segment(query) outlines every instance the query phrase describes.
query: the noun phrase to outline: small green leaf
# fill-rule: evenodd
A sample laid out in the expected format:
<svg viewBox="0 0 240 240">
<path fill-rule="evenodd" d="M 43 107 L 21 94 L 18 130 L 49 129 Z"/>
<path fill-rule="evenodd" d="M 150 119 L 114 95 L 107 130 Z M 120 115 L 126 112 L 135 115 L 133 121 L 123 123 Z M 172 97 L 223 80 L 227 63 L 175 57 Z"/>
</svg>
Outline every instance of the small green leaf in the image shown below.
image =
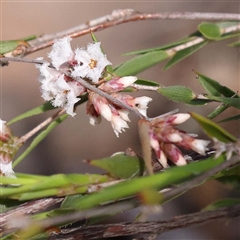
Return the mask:
<svg viewBox="0 0 240 240">
<path fill-rule="evenodd" d="M 228 44 L 228 46 L 233 47 L 240 47 L 240 41 L 235 41 L 235 42 Z"/>
<path fill-rule="evenodd" d="M 159 87 L 160 85 L 156 82 L 148 80 L 142 79 L 139 79 L 133 83 L 136 84 L 140 85 L 147 86 Z"/>
<path fill-rule="evenodd" d="M 66 196 L 64 200 L 61 205 L 61 208 L 66 208 L 71 209 L 73 205 L 73 203 L 74 203 L 79 200 L 82 199 L 83 195 L 81 194 L 78 194 L 74 195 Z"/>
<path fill-rule="evenodd" d="M 239 120 L 240 118 L 240 114 L 233 116 L 219 121 L 218 123 L 231 121 L 235 120 Z"/>
<path fill-rule="evenodd" d="M 7 125 L 9 125 L 13 123 L 23 119 L 29 117 L 43 113 L 50 110 L 54 109 L 55 107 L 54 108 L 50 102 L 47 102 L 42 105 L 28 111 L 14 118 L 9 121 L 8 121 Z"/>
<path fill-rule="evenodd" d="M 178 51 L 165 66 L 164 69 L 165 70 L 169 69 L 171 67 L 180 61 L 184 59 L 200 49 L 208 43 L 208 41 L 204 41 L 191 47 L 189 47 L 185 49 Z"/>
<path fill-rule="evenodd" d="M 149 176 L 127 180 L 118 184 L 102 189 L 98 192 L 87 195 L 85 195 L 82 199 L 78 199 L 76 202 L 72 202 L 72 206 L 79 209 L 88 209 L 96 206 L 105 202 L 111 201 L 115 201 L 120 199 L 132 196 L 146 189 L 156 189 L 160 190 L 170 186 L 174 184 L 178 184 L 185 181 L 195 177 L 200 174 L 215 167 L 224 161 L 225 159 L 222 155 L 216 159 L 212 158 L 202 161 L 191 163 L 187 165 L 179 167 L 172 167 L 163 172 Z"/>
<path fill-rule="evenodd" d="M 168 44 L 158 47 L 151 48 L 139 50 L 126 53 L 122 54 L 126 56 L 130 55 L 143 54 L 150 52 L 162 50 L 166 50 L 179 45 L 190 41 L 194 39 L 196 37 L 189 37 L 185 38 L 181 40 Z"/>
<path fill-rule="evenodd" d="M 234 198 L 229 198 L 225 199 L 222 199 L 213 203 L 209 205 L 203 209 L 201 210 L 204 211 L 211 211 L 216 210 L 220 208 L 228 207 L 233 206 L 237 204 L 240 204 L 240 199 Z"/>
<path fill-rule="evenodd" d="M 184 86 L 171 86 L 167 87 L 162 87 L 157 90 L 160 93 L 164 96 L 173 101 L 177 102 L 190 103 L 196 96 L 194 92 L 191 89 Z"/>
<path fill-rule="evenodd" d="M 0 54 L 4 54 L 12 51 L 17 48 L 17 47 L 22 45 L 28 47 L 30 46 L 27 41 L 30 40 L 34 39 L 35 38 L 32 38 L 36 36 L 31 36 L 23 39 L 13 40 L 0 41 Z"/>
<path fill-rule="evenodd" d="M 142 160 L 141 160 L 136 156 L 127 156 L 126 154 L 122 153 L 117 153 L 112 156 L 112 157 L 95 160 L 89 160 L 88 163 L 94 166 L 99 167 L 105 170 L 114 178 L 120 179 L 123 178 L 131 178 L 142 175 L 143 173 L 144 168 L 144 164 Z"/>
<path fill-rule="evenodd" d="M 230 106 L 234 107 L 238 109 L 240 109 L 240 98 L 234 98 L 226 97 L 222 97 L 208 96 L 208 98 L 216 101 L 221 102 Z"/>
<path fill-rule="evenodd" d="M 170 55 L 164 51 L 163 51 L 159 50 L 161 51 L 148 52 L 150 53 L 143 54 L 129 60 L 122 64 L 118 67 L 115 70 L 115 74 L 119 76 L 128 76 L 135 75 L 149 68 L 166 59 L 170 57 Z"/>
<path fill-rule="evenodd" d="M 40 133 L 34 139 L 28 148 L 13 162 L 13 167 L 17 166 L 36 146 L 46 137 L 49 133 L 63 121 L 68 117 L 68 114 L 65 114 L 63 115 L 48 125 L 48 127 Z"/>
<path fill-rule="evenodd" d="M 202 116 L 192 112 L 190 112 L 191 117 L 198 122 L 198 123 L 209 136 L 212 137 L 216 138 L 220 141 L 225 142 L 237 142 L 237 138 L 212 121 Z"/>
<path fill-rule="evenodd" d="M 207 116 L 209 119 L 212 119 L 216 117 L 224 111 L 230 106 L 223 104 L 219 106 L 212 112 Z"/>
<path fill-rule="evenodd" d="M 222 33 L 221 32 L 221 28 L 215 24 L 211 23 L 204 22 L 199 25 L 198 24 L 198 29 L 202 34 L 205 37 L 211 40 L 212 40 L 216 39 L 220 37 Z"/>
<path fill-rule="evenodd" d="M 236 98 L 240 97 L 233 91 L 227 87 L 225 86 L 223 86 L 216 81 L 204 75 L 197 72 L 196 71 L 197 77 L 197 78 L 206 91 L 211 95 L 216 96 L 221 96 L 221 94 L 226 97 L 232 97 L 235 95 Z"/>
</svg>

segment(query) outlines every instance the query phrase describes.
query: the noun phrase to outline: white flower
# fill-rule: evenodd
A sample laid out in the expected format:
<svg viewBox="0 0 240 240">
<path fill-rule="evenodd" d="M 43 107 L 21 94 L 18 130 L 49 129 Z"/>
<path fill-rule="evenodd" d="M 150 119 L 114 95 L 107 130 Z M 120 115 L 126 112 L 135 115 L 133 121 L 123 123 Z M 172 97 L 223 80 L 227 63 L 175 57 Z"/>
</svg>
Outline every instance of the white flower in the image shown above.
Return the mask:
<svg viewBox="0 0 240 240">
<path fill-rule="evenodd" d="M 123 133 L 121 132 L 125 131 L 125 128 L 129 128 L 129 127 L 125 120 L 123 120 L 120 116 L 113 114 L 112 115 L 111 121 L 112 127 L 117 137 L 119 137 L 119 133 Z"/>
<path fill-rule="evenodd" d="M 73 61 L 74 57 L 74 52 L 73 52 L 71 47 L 70 42 L 72 39 L 68 36 L 61 39 L 57 40 L 56 40 L 52 47 L 52 51 L 48 54 L 48 56 L 52 61 L 53 66 L 58 70 L 63 63 Z"/>
<path fill-rule="evenodd" d="M 144 116 L 146 116 L 146 113 L 148 106 L 147 106 L 150 101 L 152 101 L 152 98 L 144 96 L 140 97 L 135 98 L 134 103 L 134 107 Z"/>
<path fill-rule="evenodd" d="M 64 108 L 69 115 L 73 116 L 76 114 L 73 112 L 74 108 L 74 104 L 80 100 L 80 98 L 76 98 L 87 90 L 81 85 L 81 84 L 74 80 L 67 78 L 65 75 L 58 71 L 52 68 L 48 67 L 50 63 L 45 63 L 36 67 L 40 69 L 41 75 L 39 79 L 41 83 L 41 90 L 43 99 L 47 101 L 51 101 L 52 105 L 56 107 L 64 107 Z"/>
<path fill-rule="evenodd" d="M 104 70 L 107 65 L 111 65 L 111 62 L 108 61 L 106 57 L 107 56 L 102 53 L 100 46 L 101 42 L 96 42 L 98 43 L 92 43 L 88 45 L 87 50 L 83 48 L 77 48 L 75 51 L 75 59 L 78 63 L 75 67 L 74 65 L 74 69 L 72 72 L 72 76 L 75 77 L 89 78 L 90 79 L 95 83 L 97 83 L 101 77 L 102 74 Z"/>
</svg>

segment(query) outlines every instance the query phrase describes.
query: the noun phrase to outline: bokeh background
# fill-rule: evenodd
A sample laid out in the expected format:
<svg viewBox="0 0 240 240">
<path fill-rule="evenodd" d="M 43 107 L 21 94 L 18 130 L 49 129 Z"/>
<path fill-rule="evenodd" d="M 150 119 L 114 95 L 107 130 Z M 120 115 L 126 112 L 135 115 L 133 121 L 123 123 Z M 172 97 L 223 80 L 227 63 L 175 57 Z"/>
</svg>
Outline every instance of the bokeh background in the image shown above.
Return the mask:
<svg viewBox="0 0 240 240">
<path fill-rule="evenodd" d="M 240 13 L 240 5 L 239 1 L 129 1 L 8 1 L 1 1 L 1 40 L 7 40 L 16 39 L 34 34 L 38 35 L 54 33 L 73 27 L 90 20 L 109 14 L 114 10 L 128 8 L 143 12 L 187 11 L 196 12 L 217 12 Z M 96 159 L 108 156 L 116 152 L 123 151 L 129 147 L 138 152 L 140 148 L 137 133 L 137 117 L 131 116 L 132 121 L 128 130 L 117 139 L 109 123 L 103 120 L 99 126 L 94 127 L 89 124 L 84 105 L 77 109 L 77 114 L 75 118 L 70 117 L 58 127 L 17 167 L 15 171 L 37 174 L 74 173 L 98 172 L 100 171 L 81 162 L 85 159 Z M 231 39 L 210 44 L 188 58 L 166 71 L 161 70 L 167 62 L 161 63 L 150 69 L 138 75 L 138 77 L 156 81 L 166 86 L 175 85 L 184 85 L 191 88 L 198 93 L 204 92 L 193 73 L 193 69 L 216 80 L 236 91 L 240 89 L 239 84 L 239 50 L 226 46 L 235 40 Z M 195 31 L 200 20 L 149 20 L 122 24 L 96 33 L 109 60 L 116 66 L 129 58 L 121 54 L 131 51 L 159 46 L 182 38 Z M 38 80 L 39 71 L 32 64 L 12 63 L 7 67 L 1 68 L 0 115 L 1 119 L 8 121 L 14 117 L 43 103 L 39 90 L 40 86 Z M 155 217 L 155 219 L 162 219 L 176 215 L 197 211 L 211 202 L 228 195 L 228 190 L 219 183 L 212 181 L 207 185 L 194 189 L 172 203 L 164 205 L 162 213 Z M 201 227 L 194 227 L 162 234 L 158 239 L 235 239 L 239 238 L 238 220 L 229 222 L 220 221 L 205 225 Z M 217 104 L 213 104 L 203 107 L 193 107 L 171 102 L 159 94 L 150 92 L 141 92 L 140 95 L 147 95 L 154 99 L 149 106 L 148 115 L 152 117 L 179 108 L 181 112 L 192 111 L 205 115 L 211 112 Z M 33 117 L 16 123 L 11 126 L 15 134 L 19 136 L 23 135 L 50 115 L 50 113 Z M 189 132 L 198 133 L 200 137 L 206 137 L 192 119 L 181 127 Z M 72 47 L 85 46 L 91 41 L 91 36 L 88 35 L 72 40 Z M 240 136 L 239 121 L 221 125 L 236 136 Z M 50 50 L 50 48 L 36 52 L 28 56 L 30 58 L 45 57 Z M 132 220 L 134 212 L 124 214 L 117 220 Z M 226 111 L 219 119 L 234 115 L 238 112 L 232 109 Z M 22 149 L 26 148 L 29 142 Z"/>
</svg>

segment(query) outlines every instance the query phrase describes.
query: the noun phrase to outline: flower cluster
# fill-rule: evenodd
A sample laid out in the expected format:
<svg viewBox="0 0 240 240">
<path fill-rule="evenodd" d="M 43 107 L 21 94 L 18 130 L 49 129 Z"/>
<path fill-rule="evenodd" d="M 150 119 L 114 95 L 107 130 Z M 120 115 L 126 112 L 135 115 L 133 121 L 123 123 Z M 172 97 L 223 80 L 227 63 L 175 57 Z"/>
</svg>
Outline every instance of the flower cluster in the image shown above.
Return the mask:
<svg viewBox="0 0 240 240">
<path fill-rule="evenodd" d="M 128 116 L 129 112 L 127 109 L 124 109 L 107 100 L 107 99 L 101 96 L 96 93 L 91 91 L 89 94 L 89 100 L 87 104 L 87 113 L 90 117 L 90 124 L 95 125 L 101 122 L 101 116 L 105 118 L 106 120 L 111 122 L 114 131 L 117 137 L 118 137 L 121 132 L 128 128 L 127 122 L 131 121 Z M 147 105 L 152 99 L 146 96 L 134 98 L 134 97 L 126 94 L 118 93 L 120 91 L 124 89 L 129 86 L 137 80 L 137 77 L 123 77 L 121 78 L 117 77 L 107 82 L 100 85 L 99 88 L 105 92 L 107 92 L 116 99 L 120 100 L 120 101 L 125 103 L 129 106 L 136 109 L 144 116 L 146 116 Z"/>
<path fill-rule="evenodd" d="M 176 128 L 176 125 L 180 124 L 186 121 L 191 116 L 188 114 L 175 114 L 173 115 L 169 115 L 153 119 L 150 123 L 149 132 L 150 142 L 151 146 L 155 152 L 158 160 L 165 169 L 168 166 L 167 159 L 171 160 L 175 164 L 179 166 L 187 164 L 184 158 L 182 153 L 179 148 L 180 147 L 187 150 L 192 150 L 202 155 L 205 155 L 206 148 L 210 141 L 198 139 L 196 139 L 192 136 Z"/>
<path fill-rule="evenodd" d="M 147 104 L 153 99 L 146 97 L 141 97 L 135 98 L 129 95 L 125 95 L 119 92 L 129 86 L 137 80 L 137 78 L 132 76 L 124 77 L 113 77 L 110 81 L 105 81 L 103 77 L 106 66 L 111 65 L 111 64 L 101 50 L 99 42 L 90 44 L 88 45 L 87 49 L 79 48 L 73 51 L 70 44 L 71 39 L 70 37 L 66 37 L 55 42 L 51 51 L 48 56 L 51 60 L 51 64 L 46 62 L 36 67 L 39 68 L 41 75 L 40 77 L 42 96 L 44 100 L 49 101 L 56 107 L 63 107 L 69 115 L 74 116 L 74 105 L 79 101 L 82 94 L 88 92 L 87 113 L 90 117 L 90 124 L 95 125 L 101 121 L 101 116 L 103 116 L 106 120 L 111 122 L 114 131 L 117 136 L 126 128 L 129 128 L 127 122 L 130 121 L 128 117 L 129 111 L 124 109 L 96 93 L 84 87 L 81 83 L 77 81 L 79 77 L 87 81 L 97 84 L 99 89 L 131 107 L 137 109 L 142 115 L 146 115 Z"/>
<path fill-rule="evenodd" d="M 51 51 L 48 56 L 51 60 L 51 65 L 47 62 L 41 65 L 37 65 L 37 68 L 39 68 L 41 75 L 39 79 L 41 86 L 42 96 L 46 101 L 50 101 L 56 107 L 64 107 L 66 111 L 69 115 L 74 116 L 74 104 L 80 100 L 79 96 L 86 92 L 86 88 L 84 87 L 78 82 L 72 78 L 67 76 L 61 72 L 66 71 L 73 77 L 77 77 L 86 78 L 90 80 L 95 83 L 98 82 L 106 66 L 111 64 L 107 59 L 105 55 L 101 52 L 100 43 L 93 43 L 88 45 L 87 50 L 83 48 L 77 48 L 74 52 L 72 49 L 70 44 L 71 38 L 69 37 L 65 37 L 55 42 Z"/>
<path fill-rule="evenodd" d="M 19 144 L 18 139 L 18 137 L 14 136 L 11 131 L 10 128 L 5 125 L 6 122 L 0 119 L 0 175 L 8 176 L 10 177 L 14 176 L 14 172 L 12 169 L 12 160 L 21 144 Z"/>
</svg>

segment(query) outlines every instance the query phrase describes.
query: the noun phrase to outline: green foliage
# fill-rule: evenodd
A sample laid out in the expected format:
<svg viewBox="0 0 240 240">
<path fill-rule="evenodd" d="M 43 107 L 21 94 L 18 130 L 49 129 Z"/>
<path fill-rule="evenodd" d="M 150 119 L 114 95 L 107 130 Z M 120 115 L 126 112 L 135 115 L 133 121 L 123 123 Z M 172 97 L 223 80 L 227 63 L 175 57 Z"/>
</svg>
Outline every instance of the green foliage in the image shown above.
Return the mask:
<svg viewBox="0 0 240 240">
<path fill-rule="evenodd" d="M 198 114 L 191 112 L 190 114 L 192 118 L 194 118 L 207 134 L 211 137 L 213 137 L 223 142 L 237 142 L 237 138 L 232 135 L 221 127 L 212 121 Z"/>
<path fill-rule="evenodd" d="M 127 61 L 115 69 L 115 74 L 119 76 L 135 75 L 149 68 L 166 59 L 170 56 L 166 51 L 158 50 L 160 51 L 149 52 L 145 54 L 140 55 Z"/>
<path fill-rule="evenodd" d="M 204 23 L 202 23 L 198 26 L 198 30 L 200 31 L 202 35 L 208 39 L 212 40 L 217 39 L 221 36 L 221 28 L 218 26 L 216 24 L 203 22 Z"/>
<path fill-rule="evenodd" d="M 12 51 L 18 47 L 18 46 L 23 45 L 27 45 L 28 43 L 26 42 L 34 39 L 37 37 L 34 35 L 30 36 L 28 36 L 28 37 L 16 40 L 10 40 L 4 41 L 0 41 L 0 54 L 4 54 Z"/>
<path fill-rule="evenodd" d="M 47 102 L 43 104 L 24 113 L 19 115 L 18 116 L 14 118 L 9 121 L 8 121 L 7 125 L 9 125 L 16 122 L 26 118 L 40 114 L 46 112 L 55 108 L 50 102 Z"/>
<path fill-rule="evenodd" d="M 111 177 L 118 179 L 119 178 L 132 178 L 137 176 L 141 176 L 143 173 L 144 168 L 144 164 L 143 161 L 136 156 L 128 156 L 123 153 L 117 153 L 110 157 L 96 160 L 89 160 L 88 163 L 94 166 L 100 167 L 101 168 L 105 170 L 109 173 Z"/>
<path fill-rule="evenodd" d="M 96 206 L 102 203 L 110 201 L 114 201 L 131 196 L 135 195 L 138 193 L 147 189 L 155 189 L 160 190 L 170 186 L 174 184 L 178 184 L 190 179 L 216 166 L 224 161 L 224 157 L 222 156 L 217 159 L 209 158 L 208 160 L 192 163 L 185 166 L 179 167 L 173 167 L 161 173 L 156 174 L 126 181 L 110 187 L 102 189 L 101 191 L 89 195 L 85 195 L 83 198 L 79 199 L 71 205 L 79 209 L 88 209 Z M 161 200 L 164 202 L 164 199 Z"/>
<path fill-rule="evenodd" d="M 199 50 L 203 47 L 209 42 L 206 41 L 204 41 L 196 45 L 186 48 L 175 53 L 175 54 L 172 58 L 166 65 L 164 68 L 164 70 L 166 70 L 173 66 L 174 65 L 187 57 L 191 55 L 195 52 Z"/>
<path fill-rule="evenodd" d="M 191 102 L 196 96 L 195 94 L 191 89 L 184 86 L 172 86 L 168 87 L 162 87 L 157 91 L 160 93 L 164 96 L 173 101 L 177 102 L 181 102 L 190 104 Z"/>
</svg>

